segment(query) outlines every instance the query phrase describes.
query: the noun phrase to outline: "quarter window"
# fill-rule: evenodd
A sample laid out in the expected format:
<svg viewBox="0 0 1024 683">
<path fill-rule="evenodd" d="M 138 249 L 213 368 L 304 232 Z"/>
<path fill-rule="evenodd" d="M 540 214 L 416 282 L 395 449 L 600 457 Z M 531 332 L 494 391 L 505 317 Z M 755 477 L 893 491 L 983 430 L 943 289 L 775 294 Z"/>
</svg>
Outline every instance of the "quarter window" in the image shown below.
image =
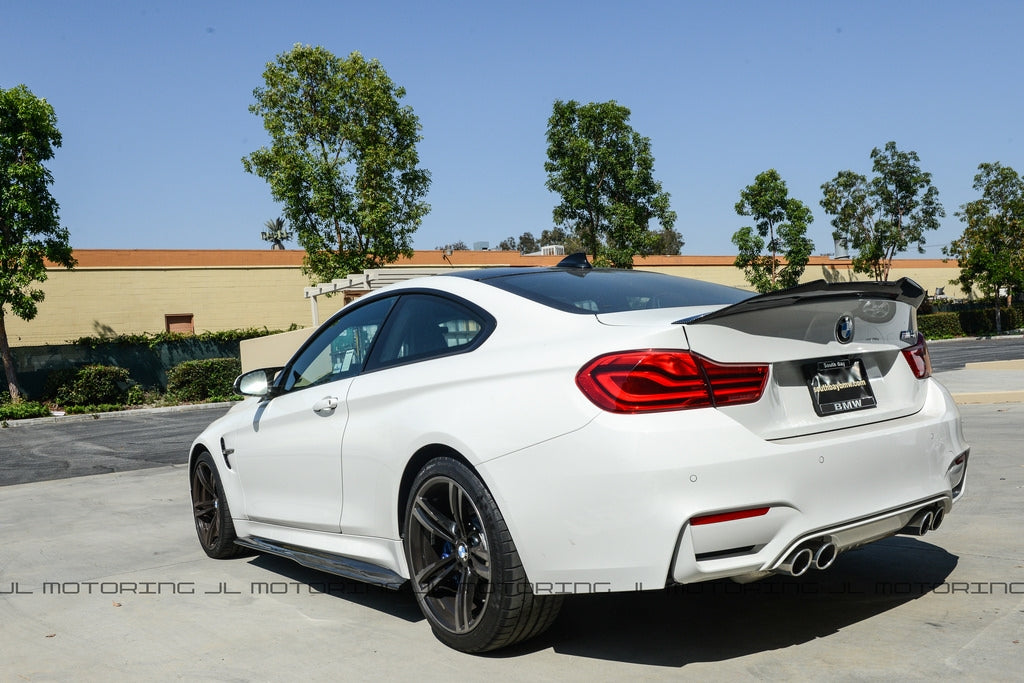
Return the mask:
<svg viewBox="0 0 1024 683">
<path fill-rule="evenodd" d="M 384 367 L 446 355 L 467 350 L 481 340 L 488 328 L 487 317 L 465 305 L 447 298 L 425 294 L 409 294 L 402 297 L 389 321 L 387 329 L 371 362 L 371 367 Z"/>
</svg>

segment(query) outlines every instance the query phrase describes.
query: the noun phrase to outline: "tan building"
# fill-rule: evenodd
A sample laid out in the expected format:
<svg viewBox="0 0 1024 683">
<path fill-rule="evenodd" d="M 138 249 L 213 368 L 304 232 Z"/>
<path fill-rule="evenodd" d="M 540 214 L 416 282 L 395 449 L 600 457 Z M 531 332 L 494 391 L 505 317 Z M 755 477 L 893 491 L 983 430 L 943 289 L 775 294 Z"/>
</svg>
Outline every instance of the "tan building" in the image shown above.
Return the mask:
<svg viewBox="0 0 1024 683">
<path fill-rule="evenodd" d="M 78 265 L 75 270 L 49 269 L 49 278 L 41 287 L 47 294 L 34 321 L 26 322 L 8 313 L 5 319 L 12 347 L 62 344 L 80 337 L 179 331 L 216 331 L 254 327 L 280 329 L 311 326 L 313 318 L 311 302 L 305 293 L 311 282 L 301 272 L 302 250 L 75 250 Z M 443 251 L 417 251 L 412 258 L 399 261 L 394 268 L 435 272 L 442 268 L 555 265 L 562 256 L 523 256 L 514 252 L 488 251 L 457 251 L 447 256 Z M 741 271 L 734 266 L 732 256 L 659 256 L 637 259 L 637 268 L 716 282 L 749 289 Z M 907 259 L 894 262 L 891 279 L 909 276 L 932 294 L 941 286 L 947 296 L 960 299 L 966 295 L 950 282 L 960 274 L 955 261 Z M 802 280 L 866 280 L 864 276 L 852 274 L 849 262 L 813 256 Z M 345 296 L 317 297 L 320 321 L 342 306 Z M 358 294 L 359 286 L 347 298 Z"/>
</svg>

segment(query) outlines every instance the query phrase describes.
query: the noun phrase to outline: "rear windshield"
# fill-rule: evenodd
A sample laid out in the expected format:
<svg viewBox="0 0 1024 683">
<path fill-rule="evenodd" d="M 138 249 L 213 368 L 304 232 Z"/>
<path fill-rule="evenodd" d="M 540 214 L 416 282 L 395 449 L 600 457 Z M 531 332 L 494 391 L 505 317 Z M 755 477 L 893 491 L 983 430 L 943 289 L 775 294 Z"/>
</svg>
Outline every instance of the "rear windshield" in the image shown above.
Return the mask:
<svg viewBox="0 0 1024 683">
<path fill-rule="evenodd" d="M 754 295 L 750 292 L 722 285 L 658 273 L 630 270 L 598 269 L 554 269 L 548 270 L 480 277 L 480 281 L 560 310 L 582 314 L 611 313 L 647 309 L 734 304 Z"/>
</svg>

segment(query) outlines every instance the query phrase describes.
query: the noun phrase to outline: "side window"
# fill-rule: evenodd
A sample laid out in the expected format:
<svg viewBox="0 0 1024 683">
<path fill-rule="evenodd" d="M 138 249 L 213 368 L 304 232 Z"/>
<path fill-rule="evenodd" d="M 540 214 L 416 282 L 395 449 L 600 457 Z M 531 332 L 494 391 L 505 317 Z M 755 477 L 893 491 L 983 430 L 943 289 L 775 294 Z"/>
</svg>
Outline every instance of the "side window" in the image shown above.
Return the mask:
<svg viewBox="0 0 1024 683">
<path fill-rule="evenodd" d="M 374 351 L 371 367 L 375 368 L 384 367 L 456 353 L 467 349 L 483 338 L 490 328 L 488 317 L 460 303 L 443 297 L 419 293 L 403 295 L 388 325 L 388 330 Z"/>
<path fill-rule="evenodd" d="M 396 297 L 390 297 L 367 304 L 341 316 L 320 332 L 286 371 L 283 387 L 286 391 L 317 385 L 355 375 L 361 371 L 370 352 L 377 333 L 395 302 Z"/>
</svg>

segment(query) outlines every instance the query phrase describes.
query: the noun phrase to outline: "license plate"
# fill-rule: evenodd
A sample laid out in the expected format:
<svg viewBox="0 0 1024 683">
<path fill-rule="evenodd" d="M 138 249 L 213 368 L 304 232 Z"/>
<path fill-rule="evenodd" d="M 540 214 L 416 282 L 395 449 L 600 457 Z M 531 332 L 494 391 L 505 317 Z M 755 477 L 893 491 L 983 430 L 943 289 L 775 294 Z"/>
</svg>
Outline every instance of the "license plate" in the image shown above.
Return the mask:
<svg viewBox="0 0 1024 683">
<path fill-rule="evenodd" d="M 858 359 L 828 359 L 806 368 L 807 382 L 814 408 L 819 417 L 872 408 L 876 407 L 876 401 L 870 386 L 862 361 Z"/>
</svg>

